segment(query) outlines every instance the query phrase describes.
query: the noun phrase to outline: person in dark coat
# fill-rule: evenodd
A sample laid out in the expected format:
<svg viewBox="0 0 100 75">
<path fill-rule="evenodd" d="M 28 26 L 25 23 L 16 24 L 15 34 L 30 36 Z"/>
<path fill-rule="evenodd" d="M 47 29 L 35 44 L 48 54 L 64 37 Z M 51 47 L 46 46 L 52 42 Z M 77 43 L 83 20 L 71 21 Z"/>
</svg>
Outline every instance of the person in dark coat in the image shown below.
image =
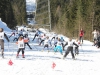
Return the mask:
<svg viewBox="0 0 100 75">
<path fill-rule="evenodd" d="M 80 43 L 78 39 L 77 39 L 73 42 L 77 44 L 76 46 L 75 44 L 75 55 L 78 55 L 79 53 L 79 47 Z M 77 47 L 77 45 L 78 45 L 78 46 Z"/>
<path fill-rule="evenodd" d="M 3 28 L 0 28 L 0 42 L 1 50 L 2 58 L 4 58 L 4 36 L 9 43 L 9 40 L 7 36 L 3 31 Z"/>
<path fill-rule="evenodd" d="M 40 32 L 38 28 L 37 30 L 32 41 L 34 41 L 35 38 L 39 36 L 41 32 Z"/>
<path fill-rule="evenodd" d="M 97 48 L 100 48 L 100 33 L 97 39 Z"/>
<path fill-rule="evenodd" d="M 74 42 L 73 42 L 71 38 L 70 38 L 68 42 L 67 41 L 64 47 L 67 46 L 68 46 L 66 50 L 65 48 L 65 53 L 63 57 L 64 60 L 65 58 L 69 53 L 70 52 L 71 52 L 72 58 L 72 59 L 76 59 L 75 58 L 73 51 L 73 45 L 77 45 L 75 46 L 80 47 Z"/>
</svg>

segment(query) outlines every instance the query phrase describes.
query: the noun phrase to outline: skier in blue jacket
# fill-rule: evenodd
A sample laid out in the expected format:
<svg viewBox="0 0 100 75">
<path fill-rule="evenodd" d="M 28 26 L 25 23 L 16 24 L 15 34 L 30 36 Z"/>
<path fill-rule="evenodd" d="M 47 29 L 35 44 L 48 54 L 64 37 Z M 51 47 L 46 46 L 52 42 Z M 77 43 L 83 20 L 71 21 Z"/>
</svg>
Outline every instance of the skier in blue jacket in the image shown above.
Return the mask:
<svg viewBox="0 0 100 75">
<path fill-rule="evenodd" d="M 55 48 L 54 47 L 54 52 L 55 52 L 59 51 L 63 56 L 63 51 L 61 41 L 59 37 L 57 43 L 57 44 Z"/>
</svg>

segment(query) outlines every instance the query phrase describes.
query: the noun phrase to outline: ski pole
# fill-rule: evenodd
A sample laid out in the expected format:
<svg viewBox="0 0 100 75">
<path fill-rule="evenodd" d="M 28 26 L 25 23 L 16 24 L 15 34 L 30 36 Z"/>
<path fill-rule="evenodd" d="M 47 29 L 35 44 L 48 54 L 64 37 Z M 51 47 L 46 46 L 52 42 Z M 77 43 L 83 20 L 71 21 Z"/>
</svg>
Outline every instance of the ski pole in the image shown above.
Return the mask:
<svg viewBox="0 0 100 75">
<path fill-rule="evenodd" d="M 11 59 L 14 53 L 14 49 L 13 52 L 10 54 L 8 55 L 10 56 L 9 59 Z M 8 52 L 10 52 L 9 42 L 8 45 Z"/>
<path fill-rule="evenodd" d="M 84 55 L 84 51 L 81 44 L 81 49 Z"/>
</svg>

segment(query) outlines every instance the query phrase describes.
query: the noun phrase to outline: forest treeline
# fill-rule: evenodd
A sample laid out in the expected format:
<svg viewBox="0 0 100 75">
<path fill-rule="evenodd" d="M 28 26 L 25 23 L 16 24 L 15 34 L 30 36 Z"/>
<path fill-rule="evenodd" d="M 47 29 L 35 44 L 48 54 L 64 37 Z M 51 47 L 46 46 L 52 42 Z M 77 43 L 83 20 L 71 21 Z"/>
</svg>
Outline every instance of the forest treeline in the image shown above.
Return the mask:
<svg viewBox="0 0 100 75">
<path fill-rule="evenodd" d="M 92 32 L 95 28 L 96 29 L 100 30 L 100 0 L 50 0 L 51 21 L 52 30 L 56 31 L 57 32 L 65 35 L 69 37 L 78 38 L 80 29 L 83 28 L 84 32 L 85 32 L 84 37 L 85 39 L 92 40 L 92 35 L 93 37 Z M 39 1 L 37 2 L 42 4 L 38 4 L 37 8 L 39 7 L 43 7 L 46 5 L 44 1 L 43 3 L 43 0 L 37 0 Z M 44 10 L 42 10 L 38 12 L 40 12 L 40 13 Z M 43 5 L 44 3 L 44 6 Z M 44 21 L 45 23 L 45 20 Z"/>
<path fill-rule="evenodd" d="M 100 30 L 100 0 L 49 0 L 50 2 L 51 19 L 51 24 L 52 30 L 58 33 L 60 33 L 69 37 L 75 37 L 75 38 L 79 36 L 79 31 L 82 27 L 85 33 L 84 38 L 90 40 L 92 40 L 92 35 L 93 37 L 92 32 L 95 28 L 96 29 Z M 26 24 L 27 20 L 26 22 L 26 5 L 25 0 L 0 0 L 0 16 L 4 22 L 6 22 L 10 28 L 12 28 L 16 26 L 17 25 L 19 25 Z M 40 2 L 42 3 L 38 5 L 37 8 L 46 6 L 45 0 L 37 0 L 38 3 L 37 4 Z M 36 13 L 40 12 L 41 14 L 43 10 L 40 10 Z M 43 22 L 46 23 L 46 21 L 44 18 Z M 47 15 L 49 14 L 45 14 L 45 18 Z M 43 18 L 43 14 L 42 16 L 39 18 Z M 43 1 L 45 2 L 42 2 Z"/>
<path fill-rule="evenodd" d="M 0 0 L 0 17 L 2 20 L 3 21 L 6 23 L 7 23 L 8 27 L 13 28 L 17 26 L 15 25 L 19 25 L 26 24 L 26 1 L 24 0 Z"/>
<path fill-rule="evenodd" d="M 100 30 L 100 12 L 99 14 L 100 10 L 100 0 L 50 0 L 51 2 L 51 12 L 53 29 L 57 31 L 59 33 L 63 33 L 63 34 L 68 36 L 71 37 L 77 37 L 79 36 L 79 32 L 82 27 L 85 33 L 84 38 L 90 40 L 92 40 L 92 36 L 91 38 L 92 35 L 93 37 L 92 32 L 95 28 L 96 29 Z"/>
</svg>

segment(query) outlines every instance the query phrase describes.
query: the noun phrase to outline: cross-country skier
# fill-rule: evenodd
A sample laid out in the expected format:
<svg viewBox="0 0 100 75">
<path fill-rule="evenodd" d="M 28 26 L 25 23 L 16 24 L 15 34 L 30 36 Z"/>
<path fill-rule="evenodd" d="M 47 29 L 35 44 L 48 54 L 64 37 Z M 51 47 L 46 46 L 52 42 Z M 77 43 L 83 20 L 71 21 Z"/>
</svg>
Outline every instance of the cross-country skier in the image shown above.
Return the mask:
<svg viewBox="0 0 100 75">
<path fill-rule="evenodd" d="M 43 51 L 46 47 L 49 53 L 49 46 L 51 45 L 51 41 L 48 36 L 47 36 L 45 40 L 44 41 L 44 46 Z"/>
<path fill-rule="evenodd" d="M 77 39 L 73 42 L 77 44 L 76 46 L 75 44 L 75 55 L 78 55 L 79 53 L 79 47 L 80 43 L 78 39 Z M 77 45 L 78 45 L 78 46 L 77 47 Z"/>
<path fill-rule="evenodd" d="M 57 35 L 58 34 L 54 33 L 51 35 L 53 36 L 51 40 L 51 41 L 57 37 Z"/>
<path fill-rule="evenodd" d="M 24 53 L 25 47 L 24 40 L 22 36 L 20 36 L 17 43 L 18 45 L 18 49 L 16 57 L 17 59 L 19 56 L 20 51 L 22 51 L 22 58 L 25 58 Z"/>
<path fill-rule="evenodd" d="M 56 47 L 57 46 L 58 38 L 57 36 L 55 39 L 54 37 L 54 47 Z"/>
<path fill-rule="evenodd" d="M 41 34 L 41 40 L 39 44 L 40 45 L 43 43 L 46 38 L 46 34 L 42 33 L 44 34 Z"/>
<path fill-rule="evenodd" d="M 63 57 L 64 60 L 65 58 L 69 53 L 70 52 L 71 52 L 72 58 L 72 59 L 76 59 L 75 58 L 73 51 L 73 45 L 77 45 L 75 46 L 79 47 L 75 42 L 74 43 L 70 37 L 68 43 L 67 41 L 65 45 L 68 46 Z"/>
<path fill-rule="evenodd" d="M 25 35 L 24 37 L 25 47 L 26 45 L 31 49 L 32 49 L 28 42 L 29 42 L 29 39 L 27 35 Z"/>
<path fill-rule="evenodd" d="M 41 32 L 40 33 L 39 29 L 37 29 L 33 39 L 32 41 L 34 41 L 35 38 L 39 36 Z"/>
<path fill-rule="evenodd" d="M 59 37 L 57 43 L 57 44 L 55 48 L 54 47 L 54 52 L 60 52 L 61 54 L 62 56 L 63 54 L 63 52 L 62 45 Z"/>
<path fill-rule="evenodd" d="M 65 41 L 63 37 L 60 38 L 60 39 L 63 50 L 64 50 L 64 43 Z"/>
<path fill-rule="evenodd" d="M 16 41 L 14 40 L 18 41 L 18 36 L 19 38 L 18 32 L 15 32 L 15 35 L 13 41 Z"/>
<path fill-rule="evenodd" d="M 25 31 L 24 29 L 23 33 L 23 37 L 28 36 L 28 31 Z"/>
<path fill-rule="evenodd" d="M 9 40 L 7 36 L 3 31 L 3 28 L 0 28 L 0 42 L 1 50 L 2 58 L 4 58 L 4 36 L 9 43 Z"/>
<path fill-rule="evenodd" d="M 22 28 L 19 32 L 18 30 L 19 37 L 22 36 L 23 36 L 23 30 Z"/>
</svg>

